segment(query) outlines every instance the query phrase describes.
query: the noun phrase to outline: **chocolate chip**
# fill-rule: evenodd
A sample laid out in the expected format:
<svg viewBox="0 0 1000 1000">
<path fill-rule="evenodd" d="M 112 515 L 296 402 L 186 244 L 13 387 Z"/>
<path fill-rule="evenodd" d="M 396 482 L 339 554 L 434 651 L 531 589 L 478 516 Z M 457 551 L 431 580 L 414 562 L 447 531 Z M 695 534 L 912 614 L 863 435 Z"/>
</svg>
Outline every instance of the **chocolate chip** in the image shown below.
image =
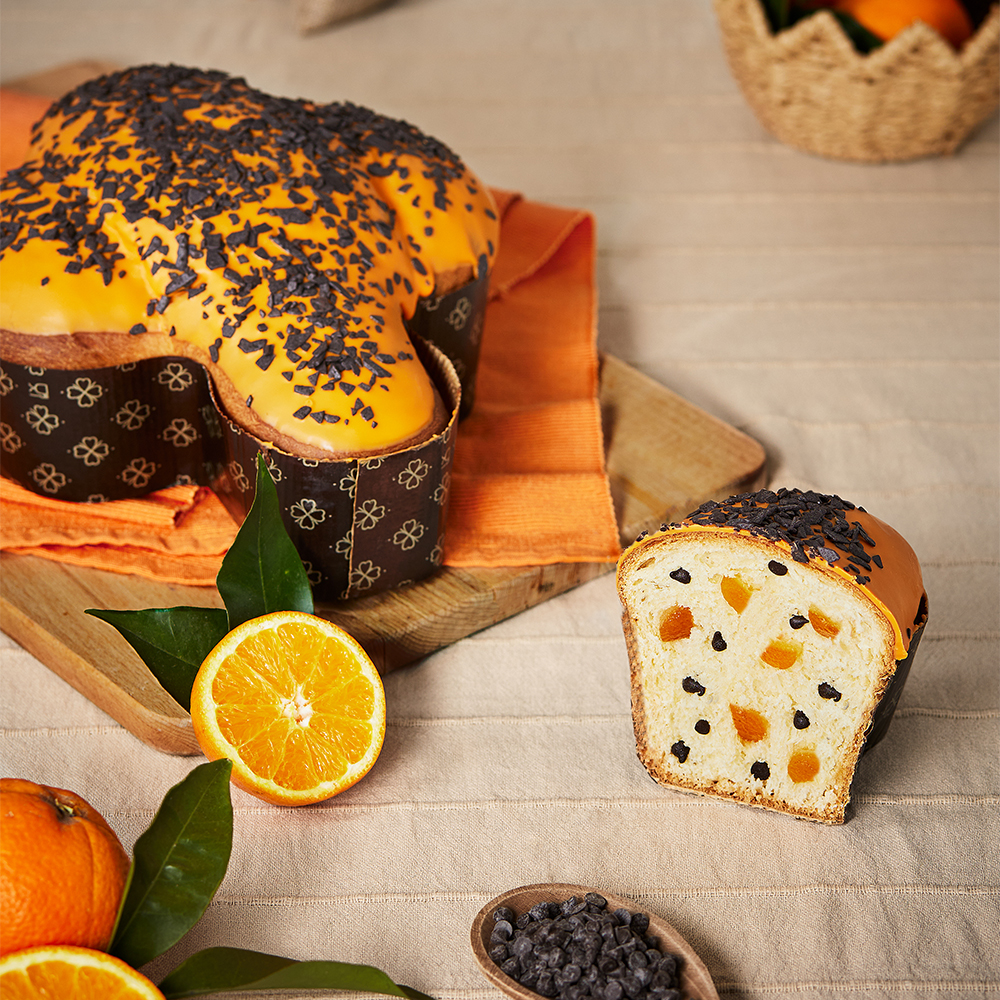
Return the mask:
<svg viewBox="0 0 1000 1000">
<path fill-rule="evenodd" d="M 800 710 L 796 710 L 793 717 L 793 724 L 796 730 L 802 730 L 808 728 L 810 724 L 810 720 L 806 714 Z"/>
<path fill-rule="evenodd" d="M 676 741 L 671 747 L 671 753 L 679 760 L 680 764 L 685 762 L 690 752 L 690 748 L 682 741 Z"/>
<path fill-rule="evenodd" d="M 806 625 L 809 620 L 807 617 L 800 615 L 793 615 L 789 620 L 789 624 L 792 629 L 800 629 Z"/>
<path fill-rule="evenodd" d="M 685 692 L 702 696 L 705 692 L 706 688 L 691 676 L 686 676 L 682 682 L 682 687 Z"/>
<path fill-rule="evenodd" d="M 753 777 L 762 782 L 765 782 L 770 776 L 770 770 L 768 764 L 763 761 L 756 761 L 751 767 L 750 772 Z"/>
<path fill-rule="evenodd" d="M 707 735 L 710 731 L 711 727 L 709 722 L 704 719 L 699 719 L 694 726 L 695 731 L 701 735 Z"/>
<path fill-rule="evenodd" d="M 781 576 L 786 575 L 788 571 L 787 566 L 775 560 L 768 561 L 768 568 L 774 575 Z"/>
<path fill-rule="evenodd" d="M 823 682 L 818 685 L 818 692 L 821 697 L 825 699 L 831 699 L 836 702 L 840 700 L 842 696 L 838 690 L 826 682 Z"/>
<path fill-rule="evenodd" d="M 690 573 L 681 567 L 669 573 L 670 578 L 682 584 L 689 584 L 691 581 Z"/>
<path fill-rule="evenodd" d="M 726 650 L 727 644 L 720 631 L 716 631 L 713 636 L 711 643 L 713 649 L 718 652 Z"/>
</svg>

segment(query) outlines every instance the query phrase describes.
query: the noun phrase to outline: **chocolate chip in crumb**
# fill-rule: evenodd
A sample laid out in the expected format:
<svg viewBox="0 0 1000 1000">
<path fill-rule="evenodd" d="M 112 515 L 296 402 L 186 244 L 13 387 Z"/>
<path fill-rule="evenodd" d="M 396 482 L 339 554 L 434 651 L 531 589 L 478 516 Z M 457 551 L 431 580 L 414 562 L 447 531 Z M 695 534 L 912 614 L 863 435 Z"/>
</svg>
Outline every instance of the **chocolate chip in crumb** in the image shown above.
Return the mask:
<svg viewBox="0 0 1000 1000">
<path fill-rule="evenodd" d="M 762 782 L 765 782 L 770 776 L 770 770 L 768 764 L 763 761 L 756 761 L 751 767 L 750 772 L 753 777 Z"/>
<path fill-rule="evenodd" d="M 796 710 L 793 717 L 793 726 L 798 730 L 802 730 L 808 728 L 810 724 L 810 720 L 806 714 L 800 710 Z"/>
<path fill-rule="evenodd" d="M 837 703 L 843 695 L 839 691 L 827 682 L 823 682 L 818 685 L 818 692 L 821 697 L 825 699 L 831 699 Z"/>
<path fill-rule="evenodd" d="M 789 624 L 793 630 L 800 629 L 806 625 L 809 619 L 807 617 L 800 615 L 793 615 L 789 620 Z"/>
<path fill-rule="evenodd" d="M 718 652 L 726 650 L 727 644 L 720 631 L 716 631 L 712 638 L 711 644 L 713 649 Z"/>
<path fill-rule="evenodd" d="M 669 573 L 670 578 L 682 584 L 689 584 L 691 581 L 690 573 L 680 566 L 679 568 Z"/>
<path fill-rule="evenodd" d="M 787 567 L 782 563 L 775 560 L 768 561 L 768 568 L 774 575 L 781 576 L 786 575 L 788 571 Z"/>
<path fill-rule="evenodd" d="M 704 719 L 699 719 L 694 726 L 695 731 L 701 735 L 707 735 L 711 729 L 710 723 Z"/>
<path fill-rule="evenodd" d="M 671 753 L 679 760 L 680 764 L 685 762 L 690 752 L 690 748 L 682 741 L 676 741 L 671 747 Z"/>
<path fill-rule="evenodd" d="M 702 696 L 705 692 L 705 687 L 692 677 L 688 676 L 682 680 L 682 687 L 685 692 Z"/>
</svg>

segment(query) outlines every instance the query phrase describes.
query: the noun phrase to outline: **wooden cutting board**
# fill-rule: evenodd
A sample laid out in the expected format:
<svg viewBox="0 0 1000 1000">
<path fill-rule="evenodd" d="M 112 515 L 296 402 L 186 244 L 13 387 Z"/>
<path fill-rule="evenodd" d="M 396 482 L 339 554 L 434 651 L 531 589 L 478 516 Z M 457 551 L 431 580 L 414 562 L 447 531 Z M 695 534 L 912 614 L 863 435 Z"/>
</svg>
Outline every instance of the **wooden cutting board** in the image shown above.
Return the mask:
<svg viewBox="0 0 1000 1000">
<path fill-rule="evenodd" d="M 215 588 L 187 587 L 6 553 L 0 554 L 0 628 L 145 743 L 165 752 L 198 754 L 189 715 L 162 689 L 130 646 L 108 625 L 83 613 L 86 608 L 131 609 L 185 605 L 223 607 Z M 608 472 L 622 543 L 629 544 L 640 531 L 680 517 L 705 501 L 762 486 L 766 456 L 757 442 L 694 406 L 614 357 L 603 355 L 600 392 Z M 614 569 L 613 563 L 583 563 L 510 568 L 444 569 L 431 578 L 398 591 L 317 608 L 317 613 L 341 626 L 358 639 L 383 673 L 402 667 L 446 645 Z"/>
</svg>

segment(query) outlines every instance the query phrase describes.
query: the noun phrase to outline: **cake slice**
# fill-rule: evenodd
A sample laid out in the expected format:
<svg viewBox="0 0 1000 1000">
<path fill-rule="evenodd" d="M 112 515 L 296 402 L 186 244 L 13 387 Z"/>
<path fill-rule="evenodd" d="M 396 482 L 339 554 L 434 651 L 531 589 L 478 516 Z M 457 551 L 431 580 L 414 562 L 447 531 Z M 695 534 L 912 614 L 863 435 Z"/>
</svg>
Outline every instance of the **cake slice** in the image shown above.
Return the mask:
<svg viewBox="0 0 1000 1000">
<path fill-rule="evenodd" d="M 619 560 L 617 579 L 630 664 L 633 717 L 638 756 L 652 777 L 661 784 L 831 823 L 843 822 L 855 768 L 864 746 L 880 738 L 888 724 L 926 617 L 926 597 L 916 556 L 904 539 L 887 525 L 837 496 L 783 489 L 742 495 L 704 505 L 683 521 L 640 536 Z"/>
</svg>

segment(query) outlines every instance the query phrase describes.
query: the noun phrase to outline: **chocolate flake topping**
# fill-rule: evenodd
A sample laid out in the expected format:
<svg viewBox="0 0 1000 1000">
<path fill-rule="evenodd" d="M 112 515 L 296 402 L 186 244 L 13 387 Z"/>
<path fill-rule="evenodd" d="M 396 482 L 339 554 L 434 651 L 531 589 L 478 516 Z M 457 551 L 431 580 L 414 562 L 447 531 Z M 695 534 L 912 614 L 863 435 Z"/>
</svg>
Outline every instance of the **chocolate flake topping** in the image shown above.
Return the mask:
<svg viewBox="0 0 1000 1000">
<path fill-rule="evenodd" d="M 811 558 L 820 558 L 832 564 L 841 560 L 841 552 L 847 557 L 845 569 L 853 574 L 857 583 L 864 585 L 870 582 L 872 566 L 882 568 L 882 557 L 866 550 L 874 548 L 875 543 L 859 522 L 849 520 L 848 513 L 859 508 L 835 495 L 783 488 L 775 492 L 767 490 L 737 495 L 721 502 L 708 501 L 687 517 L 688 522 L 701 525 L 726 527 L 790 544 L 793 561 L 805 564 Z M 771 572 L 781 576 L 787 573 L 787 567 L 773 559 L 768 565 Z"/>
<path fill-rule="evenodd" d="M 91 80 L 56 102 L 36 129 L 35 143 L 42 143 L 42 129 L 53 119 L 72 140 L 71 153 L 33 144 L 30 161 L 4 176 L 0 255 L 19 252 L 34 237 L 56 242 L 70 274 L 93 268 L 108 286 L 123 255 L 102 229 L 104 214 L 118 211 L 130 224 L 149 217 L 176 235 L 172 241 L 155 236 L 141 251 L 143 259 L 155 256 L 154 271 L 165 268 L 171 275 L 162 295 L 148 304 L 147 315 L 162 314 L 174 299 L 192 297 L 206 290 L 192 262 L 228 281 L 227 301 L 216 306 L 219 337 L 209 350 L 214 360 L 232 345 L 245 352 L 262 352 L 256 364 L 266 370 L 279 350 L 298 366 L 294 378 L 306 381 L 316 372 L 338 380 L 343 372 L 367 373 L 362 390 L 391 377 L 392 357 L 380 352 L 376 340 L 389 305 L 347 271 L 355 263 L 363 276 L 374 264 L 371 243 L 385 253 L 388 240 L 397 241 L 394 211 L 378 197 L 367 176 L 407 178 L 410 168 L 398 160 L 404 153 L 420 157 L 437 209 L 449 209 L 449 184 L 466 175 L 464 165 L 447 147 L 408 124 L 345 102 L 323 105 L 269 96 L 221 72 L 149 64 Z M 269 319 L 275 321 L 270 339 L 228 341 L 252 313 L 249 293 L 263 282 L 268 290 Z M 285 228 L 318 219 L 330 234 L 330 245 L 294 238 Z M 261 221 L 255 226 L 232 210 L 256 203 Z M 291 207 L 268 207 L 280 185 Z M 427 273 L 422 260 L 412 257 L 415 270 Z M 238 248 L 254 252 L 254 264 Z M 146 332 L 137 323 L 129 333 Z M 295 413 L 302 420 L 309 407 Z"/>
</svg>

